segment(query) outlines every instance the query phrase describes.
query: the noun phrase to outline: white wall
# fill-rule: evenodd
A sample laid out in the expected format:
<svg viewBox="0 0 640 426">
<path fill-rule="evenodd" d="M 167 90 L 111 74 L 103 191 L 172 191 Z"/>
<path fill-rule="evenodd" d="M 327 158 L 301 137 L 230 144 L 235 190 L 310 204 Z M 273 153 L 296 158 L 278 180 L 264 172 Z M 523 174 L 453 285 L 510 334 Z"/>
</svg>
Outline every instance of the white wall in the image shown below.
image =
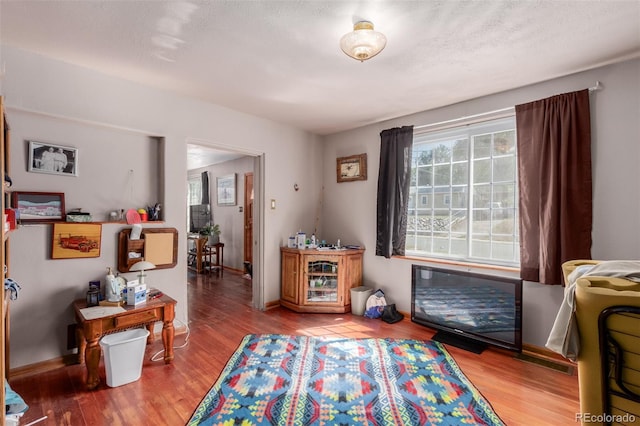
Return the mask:
<svg viewBox="0 0 640 426">
<path fill-rule="evenodd" d="M 120 130 L 37 116 L 27 113 L 16 111 L 9 114 L 12 141 L 10 153 L 11 176 L 13 181 L 12 191 L 30 191 L 61 192 L 65 194 L 65 211 L 78 208 L 91 213 L 94 221 L 107 221 L 109 211 L 145 207 L 158 201 L 158 167 L 160 143 L 144 135 Z M 68 307 L 68 301 L 80 297 L 88 288 L 89 280 L 103 280 L 108 266 L 117 271 L 117 250 L 116 235 L 122 229 L 129 227 L 125 224 L 105 223 L 102 227 L 102 242 L 98 258 L 51 260 L 52 224 L 26 224 L 10 236 L 10 275 L 23 287 L 18 300 L 12 303 L 12 353 L 37 353 L 43 342 L 50 340 L 56 351 L 66 351 L 66 324 L 72 324 L 74 319 L 61 310 Z M 77 164 L 79 176 L 75 177 L 26 172 L 28 161 L 28 141 L 32 139 L 78 148 Z M 34 327 L 33 319 L 44 326 Z M 144 224 L 145 228 L 162 224 Z"/>
<path fill-rule="evenodd" d="M 278 301 L 280 292 L 280 256 L 278 248 L 295 223 L 297 227 L 312 228 L 314 220 L 307 210 L 315 210 L 320 192 L 322 166 L 310 159 L 319 157 L 321 146 L 319 137 L 287 126 L 199 101 L 152 89 L 3 45 L 0 60 L 5 70 L 0 91 L 4 98 L 12 134 L 11 170 L 15 187 L 38 191 L 60 191 L 79 204 L 100 205 L 100 210 L 109 209 L 114 202 L 99 202 L 102 193 L 116 185 L 111 170 L 116 164 L 100 164 L 93 170 L 83 168 L 82 164 L 88 165 L 106 149 L 117 153 L 123 160 L 132 151 L 114 139 L 128 139 L 131 146 L 145 143 L 150 135 L 164 138 L 164 149 L 159 155 L 161 179 L 158 185 L 163 195 L 163 226 L 179 229 L 178 263 L 175 268 L 149 271 L 147 279 L 178 301 L 176 319 L 187 323 L 187 301 L 186 278 L 187 270 L 186 207 L 187 187 L 186 142 L 232 149 L 264 155 L 264 200 L 277 199 L 277 209 L 265 209 L 263 235 L 265 249 L 262 276 L 253 278 L 264 281 L 264 301 Z M 56 358 L 72 352 L 66 350 L 66 326 L 74 322 L 71 304 L 74 299 L 84 297 L 89 280 L 102 276 L 106 266 L 116 264 L 116 236 L 122 225 L 103 225 L 101 258 L 86 260 L 77 259 L 52 261 L 47 257 L 51 242 L 49 226 L 23 227 L 11 235 L 11 275 L 22 287 L 18 300 L 11 302 L 11 368 L 18 367 Z M 24 138 L 54 142 L 95 144 L 96 150 L 83 148 L 80 154 L 80 177 L 61 177 L 32 181 L 22 157 Z M 114 140 L 90 136 L 102 134 L 105 127 L 94 123 L 104 123 Z M 294 193 L 293 182 L 298 182 L 303 190 Z"/>
<path fill-rule="evenodd" d="M 204 171 L 209 171 L 210 200 L 213 219 L 213 223 L 220 225 L 221 232 L 220 240 L 224 245 L 224 265 L 237 270 L 244 271 L 244 174 L 253 172 L 254 158 L 247 156 L 241 158 L 189 171 L 189 176 L 199 176 Z M 236 173 L 236 206 L 221 206 L 217 204 L 216 178 Z"/>
<path fill-rule="evenodd" d="M 496 110 L 562 93 L 593 87 L 596 81 L 601 81 L 603 89 L 591 94 L 594 200 L 592 257 L 596 259 L 640 259 L 640 193 L 637 189 L 640 182 L 640 60 L 634 60 L 585 72 L 554 80 L 388 121 L 327 137 L 324 152 L 324 185 L 325 201 L 322 212 L 326 233 L 321 237 L 333 241 L 340 237 L 343 243 L 359 243 L 365 245 L 364 270 L 365 285 L 383 289 L 387 300 L 397 303 L 399 309 L 410 312 L 411 260 L 397 258 L 387 259 L 375 256 L 377 174 L 379 169 L 380 132 L 385 129 L 406 125 L 419 126 Z M 525 283 L 523 305 L 523 342 L 544 346 L 563 295 L 562 286 L 544 286 L 537 283 Z M 335 167 L 336 157 L 368 153 L 368 180 L 336 184 Z"/>
</svg>

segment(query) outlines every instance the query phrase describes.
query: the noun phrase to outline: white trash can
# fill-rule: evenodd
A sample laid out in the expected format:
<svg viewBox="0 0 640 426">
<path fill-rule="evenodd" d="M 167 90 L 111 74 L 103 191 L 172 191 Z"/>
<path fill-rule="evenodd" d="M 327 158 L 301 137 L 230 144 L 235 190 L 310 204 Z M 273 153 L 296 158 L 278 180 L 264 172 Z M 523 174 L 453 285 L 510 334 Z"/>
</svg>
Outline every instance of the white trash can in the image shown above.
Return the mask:
<svg viewBox="0 0 640 426">
<path fill-rule="evenodd" d="M 146 342 L 149 332 L 147 329 L 133 329 L 104 336 L 100 342 L 105 358 L 106 382 L 108 386 L 115 387 L 136 381 L 140 378 L 143 364 Z"/>
<path fill-rule="evenodd" d="M 363 316 L 365 311 L 365 307 L 367 300 L 373 292 L 373 288 L 368 287 L 364 286 L 360 286 L 349 289 L 351 290 L 351 314 L 356 315 Z"/>
</svg>

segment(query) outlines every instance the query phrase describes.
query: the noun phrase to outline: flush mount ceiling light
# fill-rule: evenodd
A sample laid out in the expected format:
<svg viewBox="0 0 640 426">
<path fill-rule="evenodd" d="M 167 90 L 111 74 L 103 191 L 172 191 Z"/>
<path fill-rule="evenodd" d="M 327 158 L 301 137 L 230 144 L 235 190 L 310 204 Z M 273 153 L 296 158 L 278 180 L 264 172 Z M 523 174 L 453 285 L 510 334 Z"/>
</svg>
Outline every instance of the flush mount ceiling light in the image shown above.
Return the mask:
<svg viewBox="0 0 640 426">
<path fill-rule="evenodd" d="M 386 45 L 386 38 L 382 33 L 374 31 L 373 23 L 366 21 L 360 21 L 354 24 L 354 31 L 346 34 L 340 39 L 340 47 L 347 55 L 362 62 L 376 56 L 379 52 L 383 50 Z"/>
</svg>

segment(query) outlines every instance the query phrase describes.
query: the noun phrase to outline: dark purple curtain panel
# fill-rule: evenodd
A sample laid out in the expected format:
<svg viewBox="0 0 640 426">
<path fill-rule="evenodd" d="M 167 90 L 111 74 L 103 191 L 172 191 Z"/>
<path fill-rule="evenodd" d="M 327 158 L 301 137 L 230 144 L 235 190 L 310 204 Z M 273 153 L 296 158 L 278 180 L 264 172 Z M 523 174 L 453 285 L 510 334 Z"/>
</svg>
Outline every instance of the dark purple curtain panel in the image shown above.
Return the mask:
<svg viewBox="0 0 640 426">
<path fill-rule="evenodd" d="M 412 148 L 413 140 L 413 126 L 402 126 L 404 127 L 385 130 L 380 133 L 381 138 L 380 163 L 378 181 L 377 212 L 376 255 L 389 258 L 393 255 L 405 255 L 407 211 L 411 173 Z"/>
<path fill-rule="evenodd" d="M 202 184 L 201 192 L 202 190 L 201 197 L 201 204 L 210 204 L 210 198 L 209 179 L 208 172 L 206 171 L 201 173 L 201 186 Z"/>
<path fill-rule="evenodd" d="M 569 260 L 591 258 L 592 204 L 591 134 L 589 97 L 588 90 L 564 94 L 516 106 L 519 189 L 521 279 L 546 284 L 563 284 L 561 264 Z"/>
</svg>

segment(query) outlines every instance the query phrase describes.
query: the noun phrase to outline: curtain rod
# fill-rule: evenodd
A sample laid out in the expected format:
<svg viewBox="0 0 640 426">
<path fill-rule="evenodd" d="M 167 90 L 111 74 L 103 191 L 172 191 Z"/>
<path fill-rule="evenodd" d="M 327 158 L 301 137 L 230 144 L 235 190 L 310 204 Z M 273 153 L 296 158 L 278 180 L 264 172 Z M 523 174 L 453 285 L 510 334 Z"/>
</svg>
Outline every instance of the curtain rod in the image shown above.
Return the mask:
<svg viewBox="0 0 640 426">
<path fill-rule="evenodd" d="M 431 124 L 416 126 L 414 126 L 414 130 L 424 129 L 431 127 L 445 127 L 449 124 L 462 121 L 467 122 L 470 120 L 475 120 L 482 121 L 478 119 L 480 119 L 489 116 L 496 116 L 493 118 L 501 118 L 505 116 L 511 115 L 514 111 L 516 107 L 508 107 L 492 111 L 463 117 Z M 602 89 L 601 81 L 596 81 L 595 86 L 589 87 L 588 89 L 589 93 Z"/>
<path fill-rule="evenodd" d="M 422 125 L 418 126 L 414 126 L 414 130 L 418 130 L 428 128 L 432 128 L 445 129 L 449 127 L 453 127 L 456 123 L 462 122 L 466 124 L 472 124 L 477 121 L 479 122 L 490 116 L 493 118 L 500 118 L 513 115 L 515 111 L 515 106 L 492 111 L 458 118 L 439 122 L 437 123 Z"/>
</svg>

